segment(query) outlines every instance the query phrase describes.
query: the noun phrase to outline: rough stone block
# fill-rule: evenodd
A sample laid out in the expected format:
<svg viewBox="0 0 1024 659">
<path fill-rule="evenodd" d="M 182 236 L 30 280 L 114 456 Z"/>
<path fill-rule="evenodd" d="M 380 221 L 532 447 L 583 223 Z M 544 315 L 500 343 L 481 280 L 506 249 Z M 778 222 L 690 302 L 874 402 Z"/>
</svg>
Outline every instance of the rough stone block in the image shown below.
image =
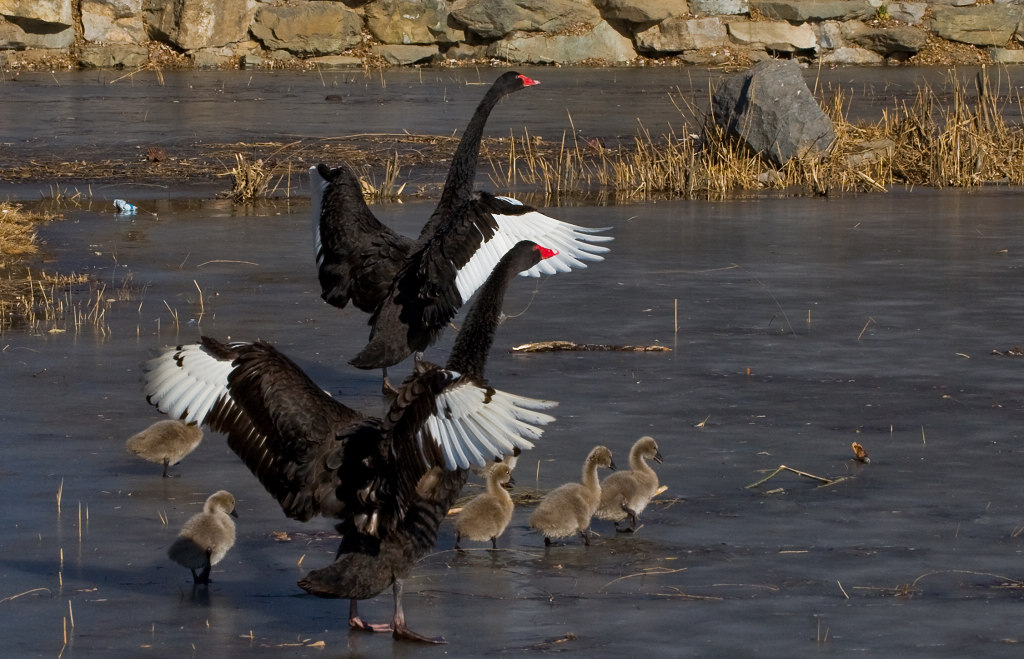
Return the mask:
<svg viewBox="0 0 1024 659">
<path fill-rule="evenodd" d="M 777 166 L 781 166 L 792 158 L 807 156 L 824 151 L 836 139 L 833 124 L 821 109 L 803 79 L 799 65 L 793 60 L 768 60 L 757 64 L 745 72 L 724 78 L 713 94 L 713 119 L 731 135 L 743 141 L 754 151 Z"/>
</svg>

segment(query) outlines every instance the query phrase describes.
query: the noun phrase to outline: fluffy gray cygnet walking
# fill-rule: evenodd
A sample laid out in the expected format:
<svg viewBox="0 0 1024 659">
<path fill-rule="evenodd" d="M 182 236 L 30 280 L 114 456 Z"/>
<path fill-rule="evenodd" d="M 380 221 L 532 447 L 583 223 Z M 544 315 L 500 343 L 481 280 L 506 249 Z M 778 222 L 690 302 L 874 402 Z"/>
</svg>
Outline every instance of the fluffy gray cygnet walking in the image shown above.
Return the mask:
<svg viewBox="0 0 1024 659">
<path fill-rule="evenodd" d="M 638 517 L 656 493 L 659 487 L 658 476 L 645 460 L 652 459 L 660 464 L 663 460 L 656 442 L 651 436 L 644 436 L 635 442 L 629 454 L 630 470 L 619 471 L 606 477 L 601 484 L 601 502 L 596 514 L 598 518 L 613 521 L 617 531 L 631 532 L 636 529 Z M 630 526 L 621 529 L 618 523 L 630 517 Z"/>
<path fill-rule="evenodd" d="M 163 476 L 168 478 L 168 467 L 176 464 L 193 451 L 203 438 L 202 428 L 196 422 L 186 423 L 179 420 L 162 420 L 155 423 L 129 438 L 126 443 L 126 450 L 148 461 L 163 465 Z"/>
<path fill-rule="evenodd" d="M 168 550 L 168 558 L 191 570 L 195 584 L 209 584 L 211 567 L 221 561 L 234 544 L 236 535 L 234 522 L 231 517 L 237 517 L 235 510 L 235 498 L 228 491 L 220 490 L 209 497 L 205 502 L 203 512 L 195 515 L 185 523 L 178 537 Z"/>
<path fill-rule="evenodd" d="M 497 549 L 496 540 L 505 530 L 511 519 L 514 508 L 513 500 L 504 486 L 513 482 L 508 464 L 500 462 L 493 465 L 487 473 L 487 492 L 480 494 L 465 505 L 456 518 L 456 536 L 455 549 L 461 549 L 460 543 L 463 538 L 474 541 L 490 541 L 493 549 Z"/>
<path fill-rule="evenodd" d="M 604 446 L 597 446 L 588 454 L 583 467 L 581 483 L 567 483 L 546 494 L 529 519 L 530 526 L 544 534 L 545 545 L 550 545 L 552 538 L 560 538 L 570 536 L 578 532 L 582 537 L 586 546 L 590 544 L 588 531 L 591 520 L 600 503 L 601 488 L 597 473 L 599 467 L 615 468 L 610 449 Z"/>
</svg>

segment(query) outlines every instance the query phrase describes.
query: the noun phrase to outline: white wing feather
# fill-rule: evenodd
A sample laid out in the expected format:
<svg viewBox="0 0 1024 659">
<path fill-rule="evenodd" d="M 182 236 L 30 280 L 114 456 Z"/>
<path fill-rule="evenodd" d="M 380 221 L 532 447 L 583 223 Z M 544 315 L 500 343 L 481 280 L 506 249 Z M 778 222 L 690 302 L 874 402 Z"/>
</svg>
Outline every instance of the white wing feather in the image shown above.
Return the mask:
<svg viewBox="0 0 1024 659">
<path fill-rule="evenodd" d="M 204 422 L 207 415 L 219 400 L 228 400 L 228 376 L 233 368 L 230 361 L 219 360 L 207 352 L 198 343 L 170 350 L 148 362 L 145 367 L 144 388 L 148 398 L 158 409 L 172 417 L 189 421 Z"/>
<path fill-rule="evenodd" d="M 486 465 L 491 459 L 513 454 L 515 447 L 525 450 L 533 447 L 532 440 L 538 439 L 543 433 L 541 426 L 553 421 L 554 417 L 537 410 L 553 408 L 557 402 L 525 397 L 487 389 L 471 382 L 463 381 L 446 388 L 437 398 L 438 413 L 432 416 L 420 431 L 420 442 L 428 441 L 428 437 L 439 445 L 448 469 L 464 468 Z"/>
<path fill-rule="evenodd" d="M 561 221 L 536 211 L 518 215 L 492 214 L 499 228 L 490 239 L 483 243 L 457 275 L 455 284 L 464 303 L 483 283 L 504 254 L 521 240 L 531 240 L 544 247 L 557 249 L 559 254 L 541 261 L 520 275 L 538 277 L 542 274 L 554 274 L 587 267 L 585 261 L 593 262 L 604 260 L 602 254 L 608 252 L 609 248 L 596 244 L 613 240 L 612 236 L 592 235 L 610 228 L 587 228 Z M 498 197 L 504 201 L 521 206 L 521 202 L 505 197 Z"/>
</svg>

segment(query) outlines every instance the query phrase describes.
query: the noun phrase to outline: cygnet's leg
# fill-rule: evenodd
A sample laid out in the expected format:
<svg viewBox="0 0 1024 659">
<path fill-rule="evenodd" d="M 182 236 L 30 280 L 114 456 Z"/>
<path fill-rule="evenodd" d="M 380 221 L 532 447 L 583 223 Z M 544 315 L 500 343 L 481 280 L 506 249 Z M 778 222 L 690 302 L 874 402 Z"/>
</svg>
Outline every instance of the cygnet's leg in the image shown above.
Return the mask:
<svg viewBox="0 0 1024 659">
<path fill-rule="evenodd" d="M 165 458 L 163 461 L 163 471 L 162 476 L 165 478 L 169 477 L 168 471 L 169 465 L 169 458 Z"/>
<path fill-rule="evenodd" d="M 387 632 L 392 631 L 392 625 L 389 623 L 383 623 L 373 624 L 362 621 L 358 613 L 357 599 L 353 598 L 350 601 L 349 628 L 360 630 L 374 632 Z"/>
<path fill-rule="evenodd" d="M 630 526 L 626 528 L 619 528 L 619 522 L 615 521 L 615 528 L 617 532 L 631 533 L 635 531 L 637 524 L 637 517 L 635 511 L 628 507 L 624 501 L 620 505 L 623 511 L 626 512 L 630 519 Z"/>
<path fill-rule="evenodd" d="M 403 586 L 402 580 L 396 579 L 393 586 L 393 590 L 395 603 L 395 612 L 393 624 L 393 637 L 396 639 L 438 644 L 442 644 L 447 643 L 443 637 L 428 637 L 414 632 L 406 626 L 404 612 L 401 601 Z"/>
<path fill-rule="evenodd" d="M 460 543 L 461 539 L 461 535 L 457 530 L 454 548 L 457 550 L 461 550 Z"/>
<path fill-rule="evenodd" d="M 590 546 L 589 535 L 587 529 L 580 529 L 579 532 L 582 537 L 584 541 L 585 546 Z"/>
<path fill-rule="evenodd" d="M 493 536 L 491 537 L 492 549 L 496 550 L 497 549 L 496 542 L 496 537 L 498 536 Z"/>
<path fill-rule="evenodd" d="M 212 570 L 211 559 L 212 552 L 208 549 L 205 554 L 206 556 L 206 561 L 202 570 L 197 577 L 194 572 L 193 570 L 194 578 L 194 583 L 199 584 L 209 584 L 211 571 Z"/>
</svg>

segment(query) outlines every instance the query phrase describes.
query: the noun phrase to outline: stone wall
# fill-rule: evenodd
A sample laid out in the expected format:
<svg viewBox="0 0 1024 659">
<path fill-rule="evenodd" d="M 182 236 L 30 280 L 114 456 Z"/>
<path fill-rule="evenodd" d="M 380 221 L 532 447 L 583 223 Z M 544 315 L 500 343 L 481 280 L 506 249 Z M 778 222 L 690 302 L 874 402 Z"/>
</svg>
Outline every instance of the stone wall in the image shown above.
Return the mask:
<svg viewBox="0 0 1024 659">
<path fill-rule="evenodd" d="M 972 0 L 933 0 L 929 2 L 859 0 L 0 0 L 0 67 L 9 68 L 61 65 L 71 67 L 140 67 L 162 54 L 183 65 L 201 68 L 246 66 L 251 67 L 405 65 L 490 61 L 517 64 L 747 64 L 773 57 L 793 58 L 833 65 L 878 65 L 904 62 L 929 64 L 945 51 L 969 62 L 1024 62 L 1024 0 L 996 0 L 991 4 L 977 4 Z"/>
</svg>

